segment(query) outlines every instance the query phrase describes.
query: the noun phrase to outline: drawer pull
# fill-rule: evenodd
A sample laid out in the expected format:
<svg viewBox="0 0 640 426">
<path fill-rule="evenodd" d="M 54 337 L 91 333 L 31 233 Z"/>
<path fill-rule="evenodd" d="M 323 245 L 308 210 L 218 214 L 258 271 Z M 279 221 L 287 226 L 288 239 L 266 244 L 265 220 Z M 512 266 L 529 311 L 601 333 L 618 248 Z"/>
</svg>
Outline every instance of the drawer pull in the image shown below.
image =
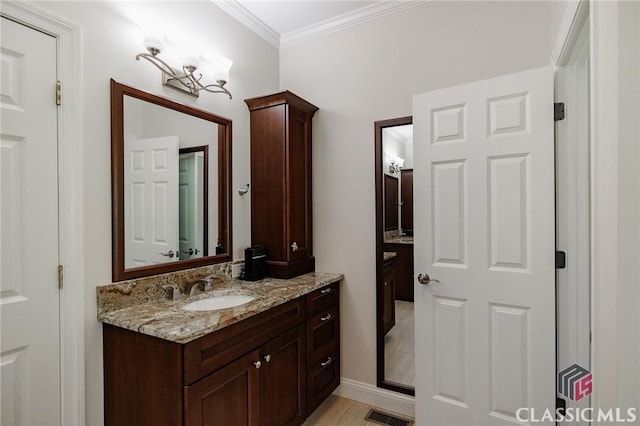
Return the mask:
<svg viewBox="0 0 640 426">
<path fill-rule="evenodd" d="M 259 361 L 254 362 L 254 365 L 256 369 L 260 369 L 261 365 L 262 365 L 261 361 L 257 360 Z"/>
<path fill-rule="evenodd" d="M 332 362 L 332 358 L 330 355 L 327 360 L 328 361 L 322 362 L 321 361 L 321 366 L 324 367 L 328 365 Z"/>
<path fill-rule="evenodd" d="M 321 321 L 323 321 L 323 322 L 328 320 L 332 318 L 331 314 L 330 313 L 328 314 L 324 317 L 321 317 Z"/>
<path fill-rule="evenodd" d="M 264 357 L 265 361 L 265 362 L 269 363 L 271 359 L 271 355 L 269 354 Z"/>
<path fill-rule="evenodd" d="M 332 290 L 332 288 L 328 287 L 330 288 L 328 288 L 321 290 L 321 294 L 327 294 L 331 292 Z"/>
</svg>

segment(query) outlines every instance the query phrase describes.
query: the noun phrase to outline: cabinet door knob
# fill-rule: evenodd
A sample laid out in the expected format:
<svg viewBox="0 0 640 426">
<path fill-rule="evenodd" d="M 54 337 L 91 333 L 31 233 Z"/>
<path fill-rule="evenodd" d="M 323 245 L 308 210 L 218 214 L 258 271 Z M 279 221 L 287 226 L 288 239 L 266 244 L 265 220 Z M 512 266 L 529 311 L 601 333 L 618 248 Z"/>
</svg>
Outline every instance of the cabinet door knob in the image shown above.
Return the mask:
<svg viewBox="0 0 640 426">
<path fill-rule="evenodd" d="M 328 288 L 321 290 L 321 294 L 327 294 L 331 292 L 332 290 L 332 288 L 328 287 L 330 288 Z"/>
<path fill-rule="evenodd" d="M 332 361 L 332 357 L 329 356 L 327 360 L 328 361 L 322 362 L 321 361 L 321 366 L 323 367 L 329 365 Z"/>
<path fill-rule="evenodd" d="M 269 363 L 271 359 L 271 355 L 269 354 L 264 357 L 265 361 L 265 362 Z"/>
<path fill-rule="evenodd" d="M 328 320 L 332 318 L 331 314 L 330 313 L 328 314 L 324 317 L 321 317 L 321 321 L 323 321 L 323 322 Z"/>
<path fill-rule="evenodd" d="M 260 368 L 262 364 L 261 361 L 257 360 L 259 361 L 254 362 L 254 365 L 256 369 L 259 369 Z"/>
<path fill-rule="evenodd" d="M 294 241 L 291 245 L 292 251 L 298 251 L 299 248 L 297 242 Z"/>
</svg>

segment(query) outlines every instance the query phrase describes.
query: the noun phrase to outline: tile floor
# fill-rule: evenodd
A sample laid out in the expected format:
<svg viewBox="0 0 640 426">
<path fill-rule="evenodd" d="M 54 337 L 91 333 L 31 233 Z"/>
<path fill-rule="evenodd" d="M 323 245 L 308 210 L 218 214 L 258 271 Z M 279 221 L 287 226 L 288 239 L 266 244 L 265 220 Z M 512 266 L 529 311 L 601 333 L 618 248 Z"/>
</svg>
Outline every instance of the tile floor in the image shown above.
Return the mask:
<svg viewBox="0 0 640 426">
<path fill-rule="evenodd" d="M 373 426 L 377 424 L 364 420 L 369 411 L 373 407 L 366 404 L 344 398 L 331 395 L 306 421 L 302 426 Z M 397 415 L 402 418 L 414 420 L 403 415 Z M 395 414 L 386 410 L 380 410 L 386 413 Z"/>
<path fill-rule="evenodd" d="M 395 325 L 385 337 L 385 378 L 386 380 L 411 386 L 415 386 L 414 339 L 414 305 L 412 302 L 396 301 Z"/>
</svg>

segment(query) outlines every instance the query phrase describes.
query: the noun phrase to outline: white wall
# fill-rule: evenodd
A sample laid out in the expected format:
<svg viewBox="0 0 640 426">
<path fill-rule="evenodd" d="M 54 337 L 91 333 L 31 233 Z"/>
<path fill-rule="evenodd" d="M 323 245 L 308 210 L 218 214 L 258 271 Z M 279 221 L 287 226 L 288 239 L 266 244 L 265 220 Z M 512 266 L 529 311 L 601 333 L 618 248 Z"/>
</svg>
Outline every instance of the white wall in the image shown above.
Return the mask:
<svg viewBox="0 0 640 426">
<path fill-rule="evenodd" d="M 638 418 L 634 424 L 640 424 L 640 355 L 640 224 L 640 127 L 638 119 L 640 113 L 640 2 L 593 2 L 591 12 L 593 95 L 593 199 L 592 322 L 592 371 L 594 376 L 593 407 L 607 409 L 619 407 L 623 410 L 635 406 Z"/>
<path fill-rule="evenodd" d="M 278 89 L 278 51 L 230 17 L 211 2 L 205 0 L 185 2 L 38 2 L 33 4 L 82 26 L 83 114 L 84 149 L 85 294 L 86 425 L 98 425 L 103 423 L 102 338 L 100 325 L 96 319 L 95 286 L 111 282 L 110 116 L 109 84 L 110 77 L 120 82 L 219 114 L 233 120 L 233 188 L 240 187 L 250 181 L 249 162 L 249 112 L 242 99 L 274 92 Z M 228 86 L 234 97 L 231 101 L 225 95 L 204 93 L 197 100 L 189 96 L 161 86 L 160 72 L 150 64 L 135 60 L 135 55 L 143 51 L 140 21 L 144 19 L 161 24 L 167 31 L 177 33 L 180 38 L 204 46 L 214 53 L 229 57 L 234 61 Z M 242 257 L 242 248 L 250 244 L 250 197 L 239 197 L 237 191 L 233 191 L 233 221 L 234 257 Z"/>
<path fill-rule="evenodd" d="M 342 375 L 347 378 L 370 384 L 376 384 L 375 333 L 375 220 L 374 187 L 374 121 L 412 115 L 412 95 L 430 90 L 546 65 L 550 57 L 550 4 L 545 2 L 427 2 L 409 10 L 284 49 L 280 53 L 280 88 L 290 90 L 320 107 L 313 124 L 313 182 L 314 248 L 317 270 L 343 272 L 346 277 L 341 290 L 342 306 Z"/>
<path fill-rule="evenodd" d="M 577 2 L 578 0 L 565 1 L 561 0 L 556 0 L 551 2 L 551 32 L 550 30 L 551 44 L 552 48 L 553 48 L 558 39 L 562 25 L 566 13 L 571 3 Z M 561 37 L 565 35 L 562 33 Z"/>
<path fill-rule="evenodd" d="M 398 157 L 406 160 L 407 155 L 406 152 L 406 145 L 404 141 L 400 140 L 390 133 L 387 129 L 383 129 L 382 145 L 383 145 L 382 149 L 383 155 L 382 161 L 383 173 L 396 177 L 400 177 L 392 173 L 391 174 L 389 168 L 391 159 Z"/>
</svg>

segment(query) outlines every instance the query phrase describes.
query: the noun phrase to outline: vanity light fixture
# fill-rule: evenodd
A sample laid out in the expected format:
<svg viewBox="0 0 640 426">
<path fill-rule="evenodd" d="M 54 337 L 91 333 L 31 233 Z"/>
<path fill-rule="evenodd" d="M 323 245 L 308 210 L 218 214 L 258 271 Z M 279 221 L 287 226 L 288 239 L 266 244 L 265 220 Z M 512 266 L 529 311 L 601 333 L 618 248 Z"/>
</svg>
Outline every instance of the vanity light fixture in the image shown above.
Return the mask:
<svg viewBox="0 0 640 426">
<path fill-rule="evenodd" d="M 404 164 L 405 160 L 399 157 L 395 157 L 390 160 L 389 171 L 389 173 L 393 174 L 398 173 L 400 172 Z"/>
<path fill-rule="evenodd" d="M 163 42 L 162 38 L 154 36 L 147 36 L 143 44 L 148 53 L 141 53 L 136 56 L 136 60 L 143 58 L 150 62 L 163 73 L 163 84 L 177 89 L 198 97 L 201 90 L 213 93 L 226 93 L 232 100 L 232 95 L 224 86 L 228 81 L 229 75 L 229 71 L 232 65 L 232 61 L 223 57 L 216 58 L 213 62 L 212 67 L 213 78 L 217 83 L 203 84 L 200 80 L 204 77 L 200 72 L 196 73 L 200 64 L 197 56 L 188 56 L 184 58 L 182 66 L 182 71 L 176 69 L 158 57 L 163 49 Z"/>
</svg>

